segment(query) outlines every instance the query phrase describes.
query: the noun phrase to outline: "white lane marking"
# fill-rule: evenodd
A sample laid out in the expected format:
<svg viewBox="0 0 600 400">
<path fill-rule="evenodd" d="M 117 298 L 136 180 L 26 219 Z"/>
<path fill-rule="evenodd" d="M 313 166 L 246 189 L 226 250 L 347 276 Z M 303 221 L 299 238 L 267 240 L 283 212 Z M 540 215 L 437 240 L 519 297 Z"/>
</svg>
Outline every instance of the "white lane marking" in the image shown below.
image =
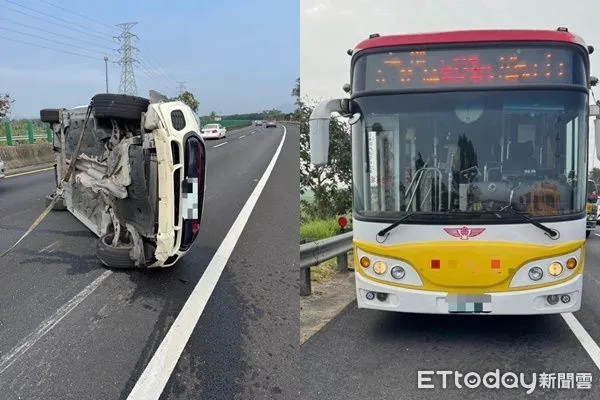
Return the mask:
<svg viewBox="0 0 600 400">
<path fill-rule="evenodd" d="M 128 396 L 127 400 L 146 400 L 159 399 L 195 327 L 198 322 L 209 299 L 230 257 L 273 170 L 282 148 L 286 137 L 285 127 L 283 137 L 270 163 L 220 245 L 207 268 L 158 348 Z"/>
<path fill-rule="evenodd" d="M 600 348 L 592 338 L 581 324 L 572 313 L 563 313 L 561 315 L 571 330 L 575 335 L 594 363 L 600 370 Z"/>
<path fill-rule="evenodd" d="M 45 247 L 40 250 L 39 249 L 39 253 L 42 253 L 46 251 L 54 246 L 60 242 L 58 241 L 56 241 L 54 242 L 49 245 Z"/>
<path fill-rule="evenodd" d="M 600 236 L 600 234 L 599 234 L 595 232 L 594 231 L 594 235 L 598 236 L 599 238 Z"/>
<path fill-rule="evenodd" d="M 213 148 L 216 148 L 224 145 L 228 143 L 229 142 L 224 142 L 218 145 L 213 146 Z"/>
<path fill-rule="evenodd" d="M 113 273 L 109 270 L 106 271 L 60 308 L 51 316 L 42 322 L 37 329 L 24 338 L 20 343 L 3 356 L 0 360 L 0 375 L 15 362 L 20 357 L 25 353 L 40 339 L 44 336 L 86 298 L 97 289 L 100 284 L 109 276 Z"/>
<path fill-rule="evenodd" d="M 53 167 L 47 167 L 49 168 L 44 168 L 36 170 L 20 173 L 8 175 L 6 175 L 4 179 L 8 179 L 20 176 L 32 174 L 36 173 L 41 172 L 52 170 L 55 168 Z"/>
<path fill-rule="evenodd" d="M 242 138 L 246 137 L 246 135 L 241 135 L 239 138 L 241 139 Z"/>
</svg>

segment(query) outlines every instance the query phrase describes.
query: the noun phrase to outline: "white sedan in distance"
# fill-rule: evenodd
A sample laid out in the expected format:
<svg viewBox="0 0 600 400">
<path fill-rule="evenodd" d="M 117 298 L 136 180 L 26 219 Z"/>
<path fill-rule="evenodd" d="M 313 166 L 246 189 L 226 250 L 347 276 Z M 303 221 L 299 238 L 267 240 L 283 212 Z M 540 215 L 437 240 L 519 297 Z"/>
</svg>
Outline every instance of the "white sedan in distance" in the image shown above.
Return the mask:
<svg viewBox="0 0 600 400">
<path fill-rule="evenodd" d="M 205 139 L 220 139 L 226 137 L 227 129 L 223 126 L 219 124 L 207 124 L 201 129 L 200 136 Z"/>
</svg>

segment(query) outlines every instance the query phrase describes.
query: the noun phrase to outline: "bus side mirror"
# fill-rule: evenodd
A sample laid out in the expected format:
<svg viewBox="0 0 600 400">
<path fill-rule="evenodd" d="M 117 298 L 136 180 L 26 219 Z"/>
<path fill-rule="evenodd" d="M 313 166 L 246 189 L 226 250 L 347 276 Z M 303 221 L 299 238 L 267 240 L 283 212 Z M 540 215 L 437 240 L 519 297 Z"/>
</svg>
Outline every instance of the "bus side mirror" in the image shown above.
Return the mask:
<svg viewBox="0 0 600 400">
<path fill-rule="evenodd" d="M 309 119 L 309 133 L 310 149 L 311 163 L 316 166 L 324 165 L 328 162 L 329 144 L 330 131 L 329 131 L 331 116 L 333 112 L 343 113 L 342 100 L 337 99 L 322 102 L 314 108 Z"/>
</svg>

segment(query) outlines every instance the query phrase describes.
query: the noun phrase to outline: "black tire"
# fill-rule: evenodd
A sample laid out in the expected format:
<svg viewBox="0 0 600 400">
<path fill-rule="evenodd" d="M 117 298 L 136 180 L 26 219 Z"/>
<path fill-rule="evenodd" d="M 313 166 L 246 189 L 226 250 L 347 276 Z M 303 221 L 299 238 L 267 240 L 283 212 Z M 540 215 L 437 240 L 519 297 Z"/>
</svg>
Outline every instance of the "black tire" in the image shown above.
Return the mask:
<svg viewBox="0 0 600 400">
<path fill-rule="evenodd" d="M 57 109 L 42 109 L 40 112 L 40 119 L 42 122 L 51 123 L 56 123 L 60 122 L 59 119 L 59 110 Z"/>
<path fill-rule="evenodd" d="M 97 243 L 96 256 L 102 264 L 110 268 L 123 269 L 135 268 L 134 261 L 130 258 L 129 254 L 134 245 L 131 242 L 123 244 L 118 247 L 113 247 L 111 243 L 115 233 L 108 233 L 100 238 Z"/>
<path fill-rule="evenodd" d="M 586 230 L 586 238 L 588 238 L 590 236 L 591 232 L 591 230 Z"/>
<path fill-rule="evenodd" d="M 97 94 L 92 99 L 92 106 L 95 118 L 109 118 L 133 120 L 139 120 L 141 117 L 141 113 L 146 111 L 150 103 L 148 99 L 140 97 L 120 94 Z"/>
<path fill-rule="evenodd" d="M 53 205 L 52 210 L 57 211 L 63 211 L 67 210 L 66 206 L 64 204 L 64 200 L 60 199 Z M 48 207 L 53 200 L 54 198 L 54 193 L 53 193 L 46 196 L 46 207 Z"/>
</svg>

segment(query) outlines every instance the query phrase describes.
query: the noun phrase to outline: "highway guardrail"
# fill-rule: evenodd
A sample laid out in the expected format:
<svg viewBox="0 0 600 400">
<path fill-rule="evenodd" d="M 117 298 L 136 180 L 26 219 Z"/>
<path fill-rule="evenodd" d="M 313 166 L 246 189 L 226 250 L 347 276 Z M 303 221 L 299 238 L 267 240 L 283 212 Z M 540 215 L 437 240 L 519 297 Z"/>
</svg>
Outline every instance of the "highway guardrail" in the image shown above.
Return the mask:
<svg viewBox="0 0 600 400">
<path fill-rule="evenodd" d="M 300 245 L 300 296 L 311 296 L 311 277 L 310 268 L 330 259 L 337 258 L 337 266 L 341 272 L 348 272 L 348 263 L 347 254 L 353 249 L 353 232 L 349 231 L 329 238 L 306 243 Z"/>
</svg>

